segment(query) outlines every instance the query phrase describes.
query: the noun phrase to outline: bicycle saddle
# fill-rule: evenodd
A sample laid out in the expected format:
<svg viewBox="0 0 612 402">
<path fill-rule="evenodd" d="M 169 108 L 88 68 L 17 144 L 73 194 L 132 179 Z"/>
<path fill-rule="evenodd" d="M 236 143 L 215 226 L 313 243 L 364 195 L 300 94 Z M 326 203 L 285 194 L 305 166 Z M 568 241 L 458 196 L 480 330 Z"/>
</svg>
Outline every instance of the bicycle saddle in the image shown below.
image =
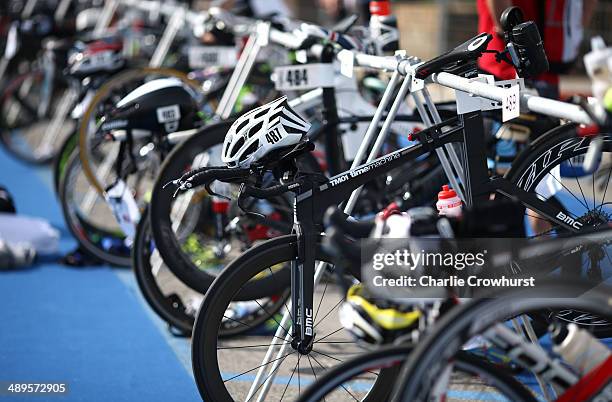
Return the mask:
<svg viewBox="0 0 612 402">
<path fill-rule="evenodd" d="M 415 73 L 416 78 L 424 79 L 435 73 L 441 72 L 455 68 L 477 60 L 487 48 L 488 44 L 492 39 L 492 35 L 486 33 L 482 33 L 467 41 L 448 52 L 426 62 L 417 67 Z"/>
</svg>

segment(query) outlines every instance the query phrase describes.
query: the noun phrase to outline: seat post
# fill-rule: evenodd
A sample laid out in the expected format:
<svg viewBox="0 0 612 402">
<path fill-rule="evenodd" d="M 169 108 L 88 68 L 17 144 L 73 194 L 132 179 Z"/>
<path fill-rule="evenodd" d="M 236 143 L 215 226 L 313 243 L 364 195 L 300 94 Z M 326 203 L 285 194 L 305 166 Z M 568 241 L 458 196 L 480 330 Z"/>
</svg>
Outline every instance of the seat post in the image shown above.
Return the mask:
<svg viewBox="0 0 612 402">
<path fill-rule="evenodd" d="M 468 209 L 476 203 L 487 200 L 489 195 L 489 191 L 487 186 L 489 182 L 489 177 L 487 164 L 485 139 L 482 115 L 482 111 L 477 111 L 459 115 L 463 125 L 463 142 L 462 147 L 464 168 L 465 192 L 465 202 Z"/>
<path fill-rule="evenodd" d="M 332 176 L 347 170 L 345 158 L 343 150 L 341 134 L 338 126 L 339 120 L 334 87 L 323 87 L 322 103 L 323 105 L 322 113 L 324 120 L 325 127 L 324 134 L 324 140 L 327 164 L 329 171 Z M 321 54 L 321 63 L 332 63 L 335 57 L 335 53 L 331 44 L 325 45 Z"/>
</svg>

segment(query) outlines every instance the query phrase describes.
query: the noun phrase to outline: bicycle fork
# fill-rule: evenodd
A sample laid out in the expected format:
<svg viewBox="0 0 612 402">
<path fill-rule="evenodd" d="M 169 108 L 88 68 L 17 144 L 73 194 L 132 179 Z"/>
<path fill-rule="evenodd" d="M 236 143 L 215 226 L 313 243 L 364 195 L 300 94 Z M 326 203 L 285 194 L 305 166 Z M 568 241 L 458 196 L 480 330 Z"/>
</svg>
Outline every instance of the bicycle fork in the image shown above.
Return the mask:
<svg viewBox="0 0 612 402">
<path fill-rule="evenodd" d="M 313 182 L 304 184 L 299 195 L 296 195 L 294 203 L 294 224 L 293 231 L 297 236 L 297 258 L 291 263 L 291 301 L 287 311 L 283 315 L 270 346 L 265 356 L 248 393 L 245 401 L 249 402 L 254 401 L 263 402 L 285 357 L 296 352 L 304 355 L 310 353 L 316 335 L 313 311 L 313 301 L 314 289 L 320 281 L 325 271 L 326 262 L 318 262 L 315 269 L 316 258 L 315 251 L 317 247 L 317 239 L 321 232 L 319 225 L 313 221 L 313 214 L 314 208 L 311 194 Z M 288 347 L 292 348 L 295 352 L 287 352 Z M 292 319 L 291 328 L 286 327 Z M 266 370 L 269 363 L 273 363 L 270 368 Z M 257 393 L 257 399 L 253 399 Z"/>
</svg>

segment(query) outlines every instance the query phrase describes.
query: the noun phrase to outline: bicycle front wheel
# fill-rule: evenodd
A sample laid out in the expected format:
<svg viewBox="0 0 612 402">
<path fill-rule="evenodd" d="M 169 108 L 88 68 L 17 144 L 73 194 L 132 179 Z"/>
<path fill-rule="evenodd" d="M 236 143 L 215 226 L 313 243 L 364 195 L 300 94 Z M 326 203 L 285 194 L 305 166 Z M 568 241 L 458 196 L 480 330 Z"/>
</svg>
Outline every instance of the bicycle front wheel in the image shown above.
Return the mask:
<svg viewBox="0 0 612 402">
<path fill-rule="evenodd" d="M 517 317 L 523 319 L 533 311 L 569 309 L 582 311 L 586 315 L 593 314 L 608 320 L 612 319 L 611 293 L 609 288 L 600 287 L 594 288 L 589 284 L 578 281 L 566 282 L 558 282 L 547 284 L 541 283 L 538 289 L 509 290 L 490 299 L 475 299 L 452 310 L 438 322 L 425 338 L 418 343 L 402 368 L 393 396 L 403 402 L 428 401 L 432 390 L 448 365 L 467 343 L 471 343 L 495 325 Z M 579 297 L 553 297 L 543 298 L 541 294 L 552 295 L 560 295 L 583 294 Z M 530 345 L 543 351 L 548 350 L 549 346 L 529 343 Z M 543 363 L 533 360 L 532 365 L 536 367 Z M 516 349 L 516 356 L 520 356 L 520 350 Z M 541 338 L 543 343 L 550 338 Z"/>
<path fill-rule="evenodd" d="M 206 294 L 194 325 L 192 349 L 193 371 L 202 399 L 221 402 L 248 400 L 249 395 L 258 394 L 266 401 L 293 400 L 323 371 L 363 351 L 353 340 L 338 322 L 338 309 L 344 299 L 344 292 L 335 282 L 334 267 L 329 265 L 314 292 L 313 317 L 315 336 L 312 352 L 299 354 L 291 345 L 291 330 L 292 320 L 288 304 L 282 303 L 278 314 L 274 314 L 270 305 L 279 295 L 287 291 L 290 285 L 289 264 L 297 257 L 296 236 L 288 235 L 269 240 L 247 251 L 229 265 L 217 278 Z M 249 286 L 270 278 L 267 297 L 245 298 Z M 224 338 L 222 332 L 232 327 L 250 330 L 239 337 Z M 252 319 L 265 315 L 272 327 L 253 325 Z M 320 261 L 330 260 L 319 248 L 316 253 L 316 259 Z M 368 395 L 367 401 L 380 401 L 379 395 Z"/>
</svg>

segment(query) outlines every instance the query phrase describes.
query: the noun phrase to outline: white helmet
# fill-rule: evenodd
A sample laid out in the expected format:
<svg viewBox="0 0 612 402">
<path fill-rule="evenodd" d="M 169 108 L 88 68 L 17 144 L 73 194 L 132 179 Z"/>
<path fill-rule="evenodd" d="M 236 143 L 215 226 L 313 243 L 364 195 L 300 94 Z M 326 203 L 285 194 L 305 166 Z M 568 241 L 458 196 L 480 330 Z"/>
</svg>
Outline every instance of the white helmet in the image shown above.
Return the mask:
<svg viewBox="0 0 612 402">
<path fill-rule="evenodd" d="M 222 151 L 222 161 L 230 167 L 248 167 L 254 162 L 269 154 L 273 150 L 294 145 L 300 142 L 309 129 L 311 125 L 296 113 L 289 105 L 285 96 L 255 109 L 238 118 L 231 126 L 225 138 Z"/>
</svg>

